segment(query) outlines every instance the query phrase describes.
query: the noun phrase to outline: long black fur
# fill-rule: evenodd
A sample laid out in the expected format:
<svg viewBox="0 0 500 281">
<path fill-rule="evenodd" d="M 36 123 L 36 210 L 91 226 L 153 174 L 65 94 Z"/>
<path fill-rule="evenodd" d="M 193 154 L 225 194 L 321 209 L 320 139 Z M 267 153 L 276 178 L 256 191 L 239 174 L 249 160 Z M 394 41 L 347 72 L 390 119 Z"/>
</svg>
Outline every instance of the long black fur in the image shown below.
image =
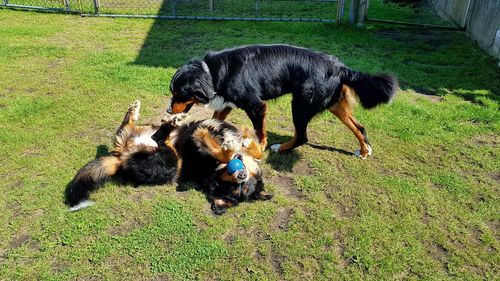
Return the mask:
<svg viewBox="0 0 500 281">
<path fill-rule="evenodd" d="M 65 192 L 66 200 L 67 204 L 71 207 L 76 205 L 82 201 L 88 199 L 91 192 L 101 187 L 108 181 L 110 176 L 105 172 L 105 168 L 103 164 L 103 158 L 99 158 L 90 162 L 80 169 L 74 179 L 68 184 Z"/>
<path fill-rule="evenodd" d="M 154 150 L 150 148 L 140 149 L 124 157 L 111 155 L 98 158 L 90 162 L 78 171 L 74 179 L 68 184 L 65 195 L 67 204 L 72 207 L 89 198 L 90 193 L 102 186 L 114 176 L 136 186 L 147 184 L 162 184 L 178 182 L 193 182 L 197 184 L 211 202 L 214 213 L 221 214 L 225 212 L 225 208 L 216 206 L 213 201 L 216 197 L 231 201 L 235 206 L 239 202 L 259 199 L 266 200 L 270 199 L 272 195 L 260 196 L 259 193 L 265 189 L 261 174 L 256 175 L 247 182 L 241 184 L 220 182 L 217 170 L 220 163 L 210 155 L 203 152 L 194 140 L 193 135 L 196 130 L 204 125 L 203 120 L 186 124 L 176 129 L 176 140 L 173 148 L 164 143 L 170 135 L 173 128 L 167 123 L 163 124 L 151 138 L 158 143 L 158 148 Z M 239 134 L 239 130 L 234 126 L 226 122 L 213 121 L 218 123 L 217 128 L 207 126 L 213 136 L 221 138 L 229 131 L 234 134 Z M 181 160 L 180 172 L 177 163 Z"/>
<path fill-rule="evenodd" d="M 111 155 L 98 158 L 90 162 L 78 171 L 74 179 L 68 185 L 65 192 L 67 204 L 72 207 L 89 198 L 90 193 L 103 186 L 112 177 L 116 175 L 121 179 L 136 186 L 146 184 L 161 184 L 172 183 L 177 180 L 177 166 L 178 158 L 176 153 L 169 147 L 164 144 L 166 138 L 158 139 L 158 148 L 153 151 L 148 149 L 140 150 L 124 157 L 118 157 Z M 164 132 L 169 126 L 165 126 L 164 130 L 160 129 L 159 131 Z M 103 161 L 106 159 L 111 161 Z"/>
<path fill-rule="evenodd" d="M 181 103 L 194 98 L 196 102 L 207 103 L 216 95 L 244 110 L 248 115 L 257 131 L 262 128 L 265 110 L 261 102 L 273 99 L 288 93 L 293 93 L 292 110 L 295 128 L 300 132 L 305 132 L 308 123 L 314 116 L 335 104 L 340 98 L 342 85 L 346 84 L 355 90 L 363 107 L 372 108 L 380 104 L 390 102 L 394 96 L 397 88 L 397 81 L 395 77 L 389 74 L 373 75 L 351 70 L 335 57 L 327 54 L 289 45 L 253 45 L 224 50 L 219 52 L 208 52 L 202 60 L 193 60 L 179 69 L 171 80 L 170 87 L 173 94 L 171 103 Z M 203 67 L 203 62 L 208 68 L 207 72 Z M 302 143 L 308 140 L 298 140 Z M 189 106 L 184 112 L 189 111 Z"/>
</svg>

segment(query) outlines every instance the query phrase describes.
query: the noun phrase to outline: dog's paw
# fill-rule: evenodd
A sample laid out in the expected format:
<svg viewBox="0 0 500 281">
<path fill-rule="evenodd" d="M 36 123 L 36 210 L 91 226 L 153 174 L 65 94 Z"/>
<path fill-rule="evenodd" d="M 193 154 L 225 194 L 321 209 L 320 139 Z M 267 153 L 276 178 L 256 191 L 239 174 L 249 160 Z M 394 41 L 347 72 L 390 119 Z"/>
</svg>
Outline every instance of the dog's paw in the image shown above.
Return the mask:
<svg viewBox="0 0 500 281">
<path fill-rule="evenodd" d="M 226 214 L 227 208 L 223 205 L 225 205 L 224 203 L 218 202 L 219 201 L 224 201 L 221 199 L 216 199 L 213 203 L 212 201 L 211 208 L 212 212 L 216 215 L 223 215 L 225 212 Z"/>
<path fill-rule="evenodd" d="M 175 114 L 173 117 L 172 125 L 176 126 L 177 127 L 181 126 L 183 124 L 187 121 L 188 115 L 189 114 L 183 113 L 178 113 L 180 114 Z"/>
<path fill-rule="evenodd" d="M 370 145 L 368 145 L 368 151 L 364 156 L 359 149 L 354 152 L 354 156 L 361 159 L 366 159 L 367 157 L 372 155 L 372 149 Z"/>
<path fill-rule="evenodd" d="M 272 199 L 273 197 L 273 195 L 266 192 L 266 191 L 262 191 L 258 193 L 257 198 L 257 199 L 266 201 Z"/>
<path fill-rule="evenodd" d="M 163 123 L 170 123 L 171 126 L 175 127 L 179 127 L 187 121 L 188 115 L 189 114 L 183 113 L 180 113 L 171 115 L 165 117 L 160 121 Z"/>
<path fill-rule="evenodd" d="M 132 115 L 131 117 L 132 119 L 132 120 L 136 121 L 139 119 L 139 115 L 141 104 L 140 100 L 137 100 L 130 104 L 128 110 Z"/>
<path fill-rule="evenodd" d="M 93 205 L 95 203 L 92 201 L 88 200 L 84 200 L 75 205 L 70 207 L 69 210 L 71 212 L 77 211 L 88 207 Z"/>
<path fill-rule="evenodd" d="M 281 146 L 281 144 L 274 144 L 270 146 L 270 149 L 275 152 L 279 152 L 279 150 Z"/>
<path fill-rule="evenodd" d="M 249 148 L 251 143 L 252 143 L 252 140 L 248 138 L 244 138 L 246 139 L 243 139 L 242 144 L 243 147 L 248 148 Z"/>
<path fill-rule="evenodd" d="M 235 150 L 237 145 L 236 140 L 232 139 L 226 139 L 222 142 L 221 146 L 224 151 Z"/>
</svg>

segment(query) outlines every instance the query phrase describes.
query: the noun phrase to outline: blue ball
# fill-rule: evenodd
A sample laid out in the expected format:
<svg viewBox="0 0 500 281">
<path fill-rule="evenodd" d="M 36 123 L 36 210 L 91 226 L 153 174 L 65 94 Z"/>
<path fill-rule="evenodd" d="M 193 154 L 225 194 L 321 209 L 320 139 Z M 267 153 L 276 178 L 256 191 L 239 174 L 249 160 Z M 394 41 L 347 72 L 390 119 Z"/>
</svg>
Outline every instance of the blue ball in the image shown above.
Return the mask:
<svg viewBox="0 0 500 281">
<path fill-rule="evenodd" d="M 229 175 L 231 175 L 238 171 L 243 169 L 244 167 L 243 162 L 239 159 L 235 158 L 231 160 L 230 160 L 227 165 L 227 170 Z"/>
</svg>

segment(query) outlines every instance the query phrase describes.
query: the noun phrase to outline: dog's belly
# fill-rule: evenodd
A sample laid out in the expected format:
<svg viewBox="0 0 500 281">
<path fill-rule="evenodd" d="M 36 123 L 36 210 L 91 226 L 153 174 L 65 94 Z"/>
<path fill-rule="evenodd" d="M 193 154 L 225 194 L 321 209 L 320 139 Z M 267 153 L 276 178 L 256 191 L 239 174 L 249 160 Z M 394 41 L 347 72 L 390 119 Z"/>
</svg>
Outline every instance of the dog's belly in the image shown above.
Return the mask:
<svg viewBox="0 0 500 281">
<path fill-rule="evenodd" d="M 137 145 L 142 145 L 149 146 L 157 148 L 158 146 L 158 144 L 149 136 L 141 135 L 141 136 L 134 138 L 134 144 Z"/>
</svg>

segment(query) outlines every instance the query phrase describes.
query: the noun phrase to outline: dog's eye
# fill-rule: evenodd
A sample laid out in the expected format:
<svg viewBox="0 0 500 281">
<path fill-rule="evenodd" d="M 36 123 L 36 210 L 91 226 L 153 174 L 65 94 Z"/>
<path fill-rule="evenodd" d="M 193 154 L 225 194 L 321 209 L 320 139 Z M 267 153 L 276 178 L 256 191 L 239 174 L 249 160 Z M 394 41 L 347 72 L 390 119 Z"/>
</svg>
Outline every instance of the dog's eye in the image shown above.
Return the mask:
<svg viewBox="0 0 500 281">
<path fill-rule="evenodd" d="M 234 159 L 236 159 L 243 160 L 243 156 L 240 154 L 236 154 L 234 157 Z"/>
</svg>

